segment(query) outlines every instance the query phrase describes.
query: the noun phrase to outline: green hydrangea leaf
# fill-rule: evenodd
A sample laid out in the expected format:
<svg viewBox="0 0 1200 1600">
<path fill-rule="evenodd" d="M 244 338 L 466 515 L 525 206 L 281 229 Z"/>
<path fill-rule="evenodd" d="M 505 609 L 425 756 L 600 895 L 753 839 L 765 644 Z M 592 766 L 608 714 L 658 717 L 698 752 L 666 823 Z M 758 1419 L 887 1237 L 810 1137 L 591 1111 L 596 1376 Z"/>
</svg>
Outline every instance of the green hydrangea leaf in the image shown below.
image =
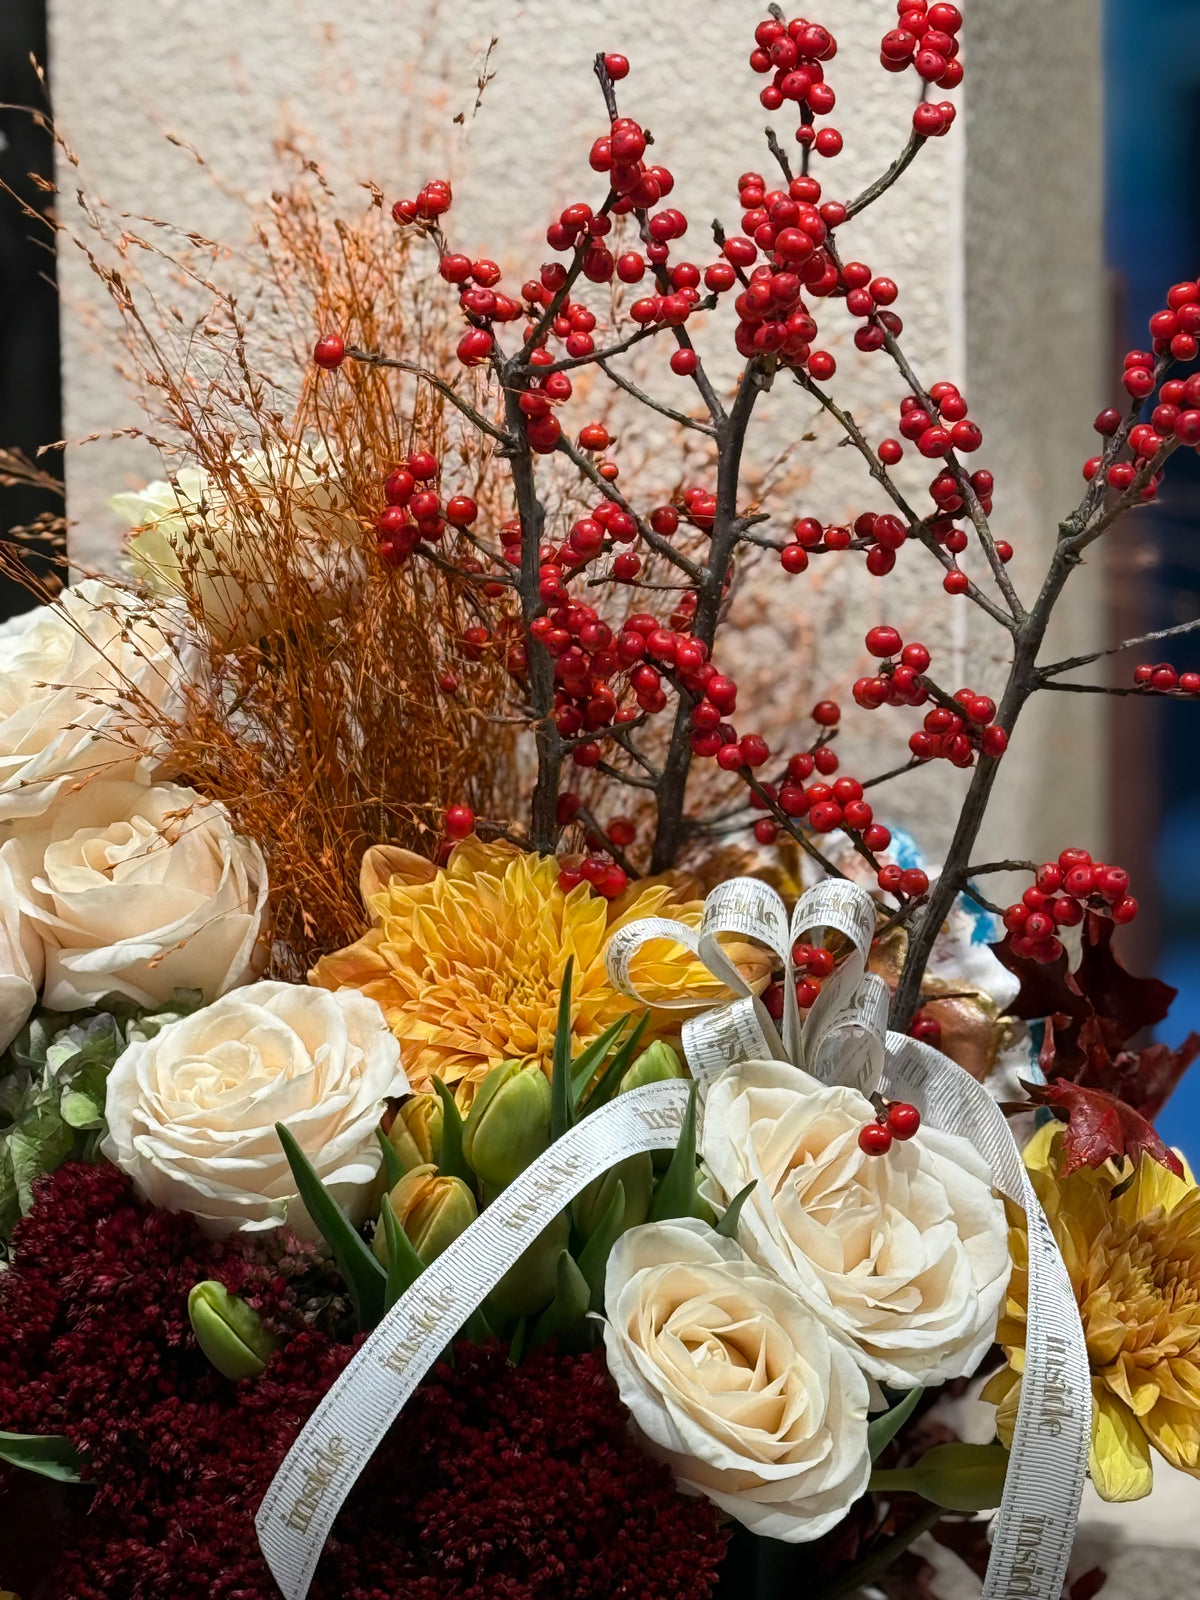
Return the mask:
<svg viewBox="0 0 1200 1600">
<path fill-rule="evenodd" d="M 74 1130 L 64 1121 L 58 1107 L 51 1103 L 44 1103 L 33 1113 L 27 1116 L 9 1134 L 9 1152 L 22 1215 L 32 1206 L 32 1186 L 41 1175 L 54 1170 L 71 1156 L 75 1140 Z"/>
</svg>

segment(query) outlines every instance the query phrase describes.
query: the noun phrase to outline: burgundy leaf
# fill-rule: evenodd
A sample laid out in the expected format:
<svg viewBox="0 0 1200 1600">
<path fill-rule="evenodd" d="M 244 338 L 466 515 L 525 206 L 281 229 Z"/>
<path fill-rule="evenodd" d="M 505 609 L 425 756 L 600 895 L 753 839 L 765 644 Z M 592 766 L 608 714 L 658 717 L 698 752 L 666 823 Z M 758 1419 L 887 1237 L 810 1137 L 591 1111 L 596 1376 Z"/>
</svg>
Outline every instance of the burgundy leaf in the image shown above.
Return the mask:
<svg viewBox="0 0 1200 1600">
<path fill-rule="evenodd" d="M 1189 1066 L 1200 1052 L 1200 1036 L 1193 1031 L 1177 1049 L 1162 1043 L 1153 1044 L 1139 1051 L 1122 1051 L 1112 1058 L 1092 1053 L 1078 1074 L 1066 1074 L 1084 1087 L 1105 1090 L 1123 1100 L 1143 1116 L 1152 1119 L 1159 1113 Z"/>
<path fill-rule="evenodd" d="M 1063 1593 L 1067 1600 L 1093 1600 L 1107 1584 L 1107 1573 L 1099 1567 L 1093 1567 L 1075 1579 Z"/>
<path fill-rule="evenodd" d="M 1022 982 L 1019 993 L 1007 1009 L 1009 1014 L 1022 1020 L 1038 1020 L 1058 1014 L 1081 1017 L 1090 1014 L 1092 1007 L 1074 983 L 1069 971 L 1068 958 L 1064 951 L 1054 963 L 1041 963 L 1014 955 L 1010 934 L 999 944 L 992 947 L 994 955 Z"/>
<path fill-rule="evenodd" d="M 1109 1049 L 1114 1051 L 1143 1029 L 1166 1017 L 1177 990 L 1155 978 L 1137 977 L 1130 973 L 1110 947 L 1115 926 L 1110 919 L 1089 912 L 1084 921 L 1080 964 L 1073 975 L 1074 983 L 1100 1019 Z"/>
<path fill-rule="evenodd" d="M 1068 1176 L 1085 1166 L 1097 1168 L 1110 1158 L 1118 1160 L 1128 1155 L 1135 1165 L 1143 1151 L 1177 1175 L 1182 1176 L 1182 1164 L 1163 1142 L 1147 1120 L 1125 1103 L 1098 1089 L 1088 1089 L 1060 1079 L 1047 1085 L 1024 1085 L 1034 1103 L 1049 1106 L 1067 1122 L 1063 1175 Z"/>
</svg>

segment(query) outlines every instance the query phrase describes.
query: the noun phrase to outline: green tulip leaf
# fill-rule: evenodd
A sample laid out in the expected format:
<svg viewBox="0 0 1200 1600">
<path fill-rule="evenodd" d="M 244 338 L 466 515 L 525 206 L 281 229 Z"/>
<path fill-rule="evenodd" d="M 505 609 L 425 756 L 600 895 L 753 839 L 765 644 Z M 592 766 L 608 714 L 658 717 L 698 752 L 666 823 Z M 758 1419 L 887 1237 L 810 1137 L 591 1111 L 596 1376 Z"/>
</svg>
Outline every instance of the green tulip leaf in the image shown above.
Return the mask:
<svg viewBox="0 0 1200 1600">
<path fill-rule="evenodd" d="M 559 1256 L 556 1271 L 556 1290 L 553 1302 L 539 1315 L 529 1342 L 535 1347 L 555 1338 L 561 1338 L 576 1328 L 588 1311 L 590 1302 L 590 1286 L 568 1251 L 564 1250 Z"/>
<path fill-rule="evenodd" d="M 398 1299 L 416 1280 L 424 1269 L 423 1264 L 395 1215 L 389 1196 L 385 1196 L 381 1207 L 380 1224 L 384 1230 L 388 1259 L 384 1295 L 384 1313 L 389 1312 Z"/>
<path fill-rule="evenodd" d="M 388 1137 L 384 1133 L 381 1127 L 376 1127 L 376 1136 L 381 1148 L 383 1164 L 387 1187 L 389 1191 L 405 1176 L 406 1168 L 398 1153 Z"/>
<path fill-rule="evenodd" d="M 283 1123 L 275 1123 L 276 1131 L 286 1154 L 301 1200 L 329 1247 L 349 1290 L 359 1329 L 372 1328 L 383 1315 L 386 1273 L 374 1254 L 324 1185 L 293 1136 Z"/>
<path fill-rule="evenodd" d="M 81 1482 L 81 1460 L 69 1439 L 62 1435 L 27 1435 L 0 1431 L 0 1459 L 9 1465 L 21 1468 L 61 1482 Z"/>
<path fill-rule="evenodd" d="M 477 1194 L 475 1176 L 465 1158 L 463 1150 L 463 1120 L 451 1091 L 441 1079 L 434 1077 L 432 1083 L 441 1103 L 443 1116 L 440 1153 L 437 1165 L 440 1174 L 457 1178 L 464 1182 L 473 1194 Z"/>
<path fill-rule="evenodd" d="M 714 1226 L 717 1234 L 725 1238 L 736 1239 L 740 1214 L 745 1203 L 755 1189 L 757 1180 L 751 1180 L 731 1201 L 723 1214 Z"/>
<path fill-rule="evenodd" d="M 573 1124 L 573 1109 L 571 1074 L 571 1034 L 572 1022 L 571 1003 L 574 957 L 567 958 L 563 976 L 553 1050 L 552 1076 L 551 1141 L 560 1139 Z"/>
<path fill-rule="evenodd" d="M 579 1254 L 577 1265 L 590 1286 L 590 1309 L 599 1311 L 603 1309 L 605 1271 L 611 1250 L 622 1230 L 626 1206 L 626 1195 L 623 1182 L 616 1180 L 609 1204 L 596 1228 Z"/>
<path fill-rule="evenodd" d="M 695 1147 L 696 1087 L 694 1081 L 690 1086 L 689 1097 L 678 1142 L 666 1172 L 658 1185 L 651 1203 L 648 1221 L 661 1221 L 694 1216 L 696 1212 L 696 1151 Z"/>
<path fill-rule="evenodd" d="M 577 1107 L 593 1077 L 620 1035 L 628 1025 L 630 1019 L 628 1014 L 619 1018 L 575 1058 L 571 1068 L 571 1098 L 573 1107 Z"/>
<path fill-rule="evenodd" d="M 886 1446 L 912 1414 L 924 1391 L 920 1386 L 907 1392 L 899 1402 L 870 1422 L 868 1432 L 868 1442 L 871 1461 L 876 1460 Z"/>
<path fill-rule="evenodd" d="M 520 1318 L 509 1342 L 509 1349 L 507 1359 L 508 1364 L 515 1367 L 520 1364 L 524 1354 L 529 1334 L 529 1318 Z"/>
<path fill-rule="evenodd" d="M 637 1049 L 650 1019 L 650 1013 L 646 1010 L 639 1019 L 633 1031 L 615 1052 L 588 1098 L 585 1110 L 591 1112 L 614 1098 Z"/>
</svg>

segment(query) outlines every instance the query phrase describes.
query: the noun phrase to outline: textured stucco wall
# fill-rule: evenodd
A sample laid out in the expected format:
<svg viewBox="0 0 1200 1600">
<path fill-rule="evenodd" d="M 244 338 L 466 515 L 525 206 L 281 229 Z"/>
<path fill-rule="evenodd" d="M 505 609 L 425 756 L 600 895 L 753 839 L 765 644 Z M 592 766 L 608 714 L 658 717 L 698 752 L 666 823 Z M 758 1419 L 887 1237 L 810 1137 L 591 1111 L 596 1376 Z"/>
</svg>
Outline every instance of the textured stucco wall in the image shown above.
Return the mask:
<svg viewBox="0 0 1200 1600">
<path fill-rule="evenodd" d="M 687 256 L 709 260 L 708 218 L 737 227 L 735 176 L 749 166 L 766 170 L 756 80 L 745 66 L 758 0 L 728 0 L 685 8 L 607 0 L 570 7 L 557 0 L 409 0 L 396 7 L 369 0 L 111 0 L 51 0 L 53 81 L 58 119 L 83 164 L 63 177 L 134 213 L 167 218 L 233 243 L 246 234 L 249 205 L 269 192 L 278 172 L 272 140 L 295 128 L 345 192 L 369 176 L 391 197 L 442 171 L 455 179 L 454 239 L 525 275 L 547 254 L 540 233 L 557 207 L 590 191 L 585 151 L 604 120 L 589 63 L 597 47 L 624 49 L 635 61 L 621 101 L 651 127 L 678 184 L 672 199 L 691 217 Z M 906 349 L 924 378 L 962 382 L 988 433 L 978 461 L 997 470 L 999 529 L 1017 545 L 1021 572 L 1036 570 L 1084 452 L 1103 326 L 1100 300 L 1097 84 L 1092 0 L 968 3 L 966 122 L 925 149 L 904 180 L 845 234 L 844 249 L 899 280 Z M 932 560 L 909 547 L 889 580 L 869 580 L 853 556 L 785 586 L 771 557 L 737 597 L 739 669 L 763 674 L 777 733 L 830 683 L 847 688 L 862 669 L 864 628 L 883 619 L 928 640 L 948 685 L 994 689 L 1005 639 L 964 601 L 946 601 Z M 878 38 L 895 21 L 892 0 L 841 0 L 826 9 L 841 49 L 830 69 L 846 151 L 821 167 L 828 194 L 849 196 L 880 171 L 905 140 L 915 87 L 877 69 Z M 1054 813 L 1084 814 L 1071 831 L 1099 844 L 1103 806 L 1082 771 L 1100 772 L 1100 724 L 1075 697 L 1055 696 L 1030 757 L 1015 752 L 994 842 L 1008 849 L 1035 819 L 1047 847 L 1062 842 Z M 808 482 L 788 511 L 839 518 L 884 505 L 857 460 L 793 385 L 781 381 L 762 403 L 751 468 L 785 451 Z M 75 439 L 134 420 L 134 406 L 115 373 L 98 294 L 79 250 L 62 245 L 67 434 Z M 70 454 L 69 487 L 77 560 L 99 561 L 118 531 L 104 503 L 111 492 L 156 470 L 146 446 L 102 439 Z M 895 432 L 901 386 L 886 356 L 861 357 L 850 344 L 851 321 L 839 305 L 822 311 L 822 341 L 843 360 L 838 390 L 873 439 Z M 879 794 L 893 817 L 917 827 L 931 853 L 943 848 L 962 778 L 941 762 Z M 858 771 L 903 758 L 907 719 L 854 717 L 846 755 Z M 700 339 L 711 367 L 727 378 L 737 371 L 727 327 Z M 1024 379 L 1041 358 L 1056 387 L 1035 418 Z M 472 116 L 479 62 L 492 36 L 494 80 Z M 918 457 L 899 472 L 906 489 L 920 495 L 933 473 Z M 645 479 L 648 493 L 669 491 L 678 477 L 669 461 Z M 169 130 L 202 151 L 217 184 L 165 133 Z M 655 391 L 678 396 L 680 384 L 658 365 Z M 661 435 L 642 428 L 639 451 L 652 459 Z M 1059 282 L 1063 259 L 1073 263 L 1069 298 Z M 1081 628 L 1094 605 L 1075 595 Z"/>
</svg>

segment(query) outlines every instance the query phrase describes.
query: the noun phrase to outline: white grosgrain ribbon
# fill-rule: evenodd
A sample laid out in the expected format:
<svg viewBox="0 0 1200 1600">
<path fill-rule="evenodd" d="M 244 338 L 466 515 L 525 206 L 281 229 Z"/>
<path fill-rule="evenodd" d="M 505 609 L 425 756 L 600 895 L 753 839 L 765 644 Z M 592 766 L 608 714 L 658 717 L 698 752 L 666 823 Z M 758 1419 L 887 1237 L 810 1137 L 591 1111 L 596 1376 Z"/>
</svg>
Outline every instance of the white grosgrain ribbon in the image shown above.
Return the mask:
<svg viewBox="0 0 1200 1600">
<path fill-rule="evenodd" d="M 643 919 L 617 931 L 609 944 L 609 975 L 615 986 L 641 1000 L 630 971 L 638 951 L 655 939 L 681 942 L 738 998 L 683 1024 L 683 1041 L 690 1068 L 701 1086 L 743 1060 L 787 1059 L 821 1079 L 911 1100 L 931 1125 L 966 1137 L 989 1163 L 997 1189 L 1023 1207 L 1029 1223 L 1029 1279 L 1026 1363 L 1011 1456 L 981 1600 L 1058 1600 L 1074 1537 L 1090 1442 L 1090 1379 L 1080 1320 L 1065 1266 L 1030 1184 L 1004 1116 L 982 1086 L 944 1055 L 906 1036 L 886 1032 L 888 988 L 864 969 L 875 925 L 875 904 L 864 889 L 843 880 L 825 880 L 803 895 L 789 920 L 779 895 L 757 879 L 733 879 L 708 897 L 698 930 L 664 918 Z M 581 1121 L 524 1171 L 422 1275 L 376 1328 L 316 1408 L 273 1479 L 255 1519 L 262 1550 L 286 1600 L 304 1600 L 336 1513 L 402 1407 L 468 1317 L 544 1228 L 587 1183 L 630 1154 L 674 1147 L 688 1099 L 687 1085 L 674 1081 L 650 1085 L 619 1097 Z M 784 1038 L 720 946 L 721 935 L 755 939 L 769 948 L 785 970 Z M 790 949 L 801 937 L 822 944 L 830 929 L 842 935 L 849 945 L 800 1029 Z"/>
</svg>

